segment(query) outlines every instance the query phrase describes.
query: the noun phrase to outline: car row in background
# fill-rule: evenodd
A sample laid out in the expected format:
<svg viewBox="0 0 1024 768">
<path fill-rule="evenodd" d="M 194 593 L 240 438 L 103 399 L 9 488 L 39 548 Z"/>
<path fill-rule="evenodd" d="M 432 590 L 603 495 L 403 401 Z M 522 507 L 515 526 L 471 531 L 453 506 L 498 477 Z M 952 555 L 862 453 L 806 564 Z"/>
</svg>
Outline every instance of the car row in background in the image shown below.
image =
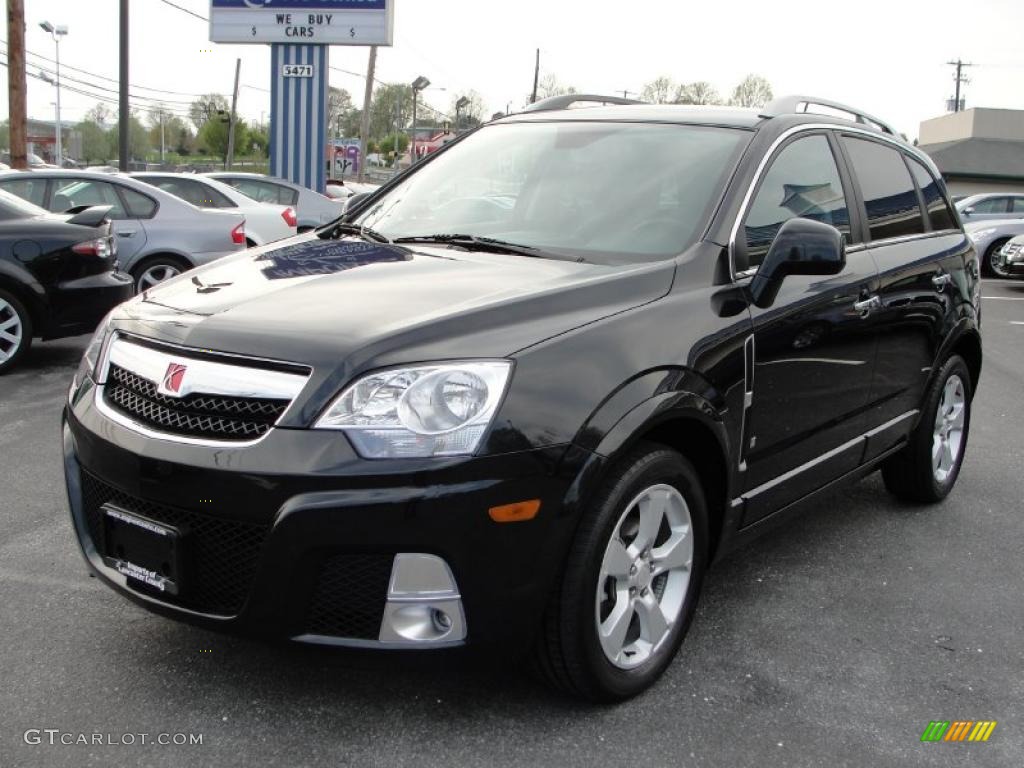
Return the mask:
<svg viewBox="0 0 1024 768">
<path fill-rule="evenodd" d="M 122 268 L 131 274 L 137 290 L 141 291 L 184 271 L 246 248 L 245 216 L 229 209 L 201 209 L 153 186 L 124 175 L 81 171 L 41 170 L 28 174 L 16 171 L 0 173 L 0 188 L 52 212 L 61 212 L 80 206 L 101 205 L 110 206 L 109 216 L 118 245 L 118 259 Z"/>
<path fill-rule="evenodd" d="M 294 208 L 289 205 L 258 202 L 231 186 L 213 178 L 184 173 L 143 172 L 131 174 L 132 177 L 178 197 L 199 208 L 208 209 L 230 210 L 244 215 L 247 245 L 251 247 L 262 245 L 296 235 L 297 228 L 297 216 Z"/>
<path fill-rule="evenodd" d="M 1001 251 L 1013 238 L 1024 234 L 1024 218 L 973 221 L 969 219 L 965 219 L 965 230 L 973 243 L 982 265 L 983 274 L 998 277 L 1010 277 L 1003 263 Z"/>
<path fill-rule="evenodd" d="M 6 192 L 0 191 L 0 375 L 12 369 L 30 348 L 34 337 L 47 340 L 91 332 L 109 311 L 133 294 L 132 278 L 116 270 L 117 242 L 109 216 L 110 206 L 75 208 L 69 213 L 55 214 Z"/>
</svg>

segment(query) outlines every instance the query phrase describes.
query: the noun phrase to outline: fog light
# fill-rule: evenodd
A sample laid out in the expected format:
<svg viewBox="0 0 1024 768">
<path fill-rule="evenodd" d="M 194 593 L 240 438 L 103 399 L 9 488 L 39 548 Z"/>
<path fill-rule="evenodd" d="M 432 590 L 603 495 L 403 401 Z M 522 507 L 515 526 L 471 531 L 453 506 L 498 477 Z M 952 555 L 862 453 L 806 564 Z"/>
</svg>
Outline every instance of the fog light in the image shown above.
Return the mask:
<svg viewBox="0 0 1024 768">
<path fill-rule="evenodd" d="M 460 643 L 466 636 L 466 626 L 460 595 L 450 569 L 443 559 L 434 555 L 414 553 L 401 553 L 395 556 L 379 638 L 382 643 L 411 646 L 447 645 Z"/>
</svg>

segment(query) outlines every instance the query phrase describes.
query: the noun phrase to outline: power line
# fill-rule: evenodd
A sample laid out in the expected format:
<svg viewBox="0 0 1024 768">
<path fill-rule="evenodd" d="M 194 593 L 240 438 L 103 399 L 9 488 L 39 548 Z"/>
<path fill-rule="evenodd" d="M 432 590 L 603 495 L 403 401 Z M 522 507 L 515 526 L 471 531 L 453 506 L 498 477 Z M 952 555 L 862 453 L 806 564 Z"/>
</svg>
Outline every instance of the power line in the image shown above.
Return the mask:
<svg viewBox="0 0 1024 768">
<path fill-rule="evenodd" d="M 203 21 L 208 22 L 208 18 L 168 0 L 160 0 L 165 4 Z"/>
</svg>

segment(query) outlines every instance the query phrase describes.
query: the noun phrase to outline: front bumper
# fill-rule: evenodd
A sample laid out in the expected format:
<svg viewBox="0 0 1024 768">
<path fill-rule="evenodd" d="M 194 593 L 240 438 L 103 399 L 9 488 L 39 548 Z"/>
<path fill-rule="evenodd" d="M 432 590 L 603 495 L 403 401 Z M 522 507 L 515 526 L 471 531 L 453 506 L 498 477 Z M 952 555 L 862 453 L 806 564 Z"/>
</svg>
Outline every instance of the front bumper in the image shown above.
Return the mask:
<svg viewBox="0 0 1024 768">
<path fill-rule="evenodd" d="M 322 644 L 390 647 L 381 623 L 388 601 L 389 580 L 396 553 L 424 553 L 444 560 L 457 584 L 467 643 L 525 648 L 532 639 L 576 523 L 565 501 L 590 453 L 563 446 L 492 457 L 403 461 L 366 461 L 355 455 L 344 436 L 333 432 L 275 428 L 257 443 L 243 448 L 196 446 L 144 436 L 105 417 L 95 406 L 89 381 L 65 412 L 63 431 L 65 473 L 71 514 L 81 549 L 91 569 L 111 587 L 156 613 L 217 629 Z M 181 597 L 166 596 L 130 580 L 103 561 L 101 507 L 105 502 L 187 531 L 191 556 Z M 531 521 L 499 524 L 489 518 L 489 508 L 533 498 L 541 499 L 541 512 Z"/>
</svg>

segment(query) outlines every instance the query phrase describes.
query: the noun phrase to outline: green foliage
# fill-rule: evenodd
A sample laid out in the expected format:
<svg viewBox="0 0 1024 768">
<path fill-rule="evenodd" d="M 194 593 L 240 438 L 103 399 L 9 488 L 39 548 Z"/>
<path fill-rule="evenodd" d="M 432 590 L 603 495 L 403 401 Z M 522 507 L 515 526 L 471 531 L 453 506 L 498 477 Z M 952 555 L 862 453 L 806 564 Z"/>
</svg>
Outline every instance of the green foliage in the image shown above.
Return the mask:
<svg viewBox="0 0 1024 768">
<path fill-rule="evenodd" d="M 207 121 L 199 131 L 198 136 L 198 143 L 211 155 L 226 159 L 229 140 L 229 124 L 219 119 L 212 119 Z M 236 123 L 235 130 L 235 142 L 236 154 L 248 154 L 250 147 L 249 130 L 244 120 L 239 118 Z"/>
<path fill-rule="evenodd" d="M 378 86 L 373 95 L 370 118 L 370 137 L 377 137 L 385 136 L 395 131 L 396 121 L 400 129 L 406 128 L 411 121 L 412 103 L 412 89 L 410 85 L 384 84 Z"/>
<path fill-rule="evenodd" d="M 137 160 L 144 159 L 150 148 L 149 133 L 137 116 L 133 115 L 129 119 L 129 158 Z M 108 157 L 113 158 L 119 156 L 119 121 L 114 123 L 107 133 L 108 145 Z"/>
<path fill-rule="evenodd" d="M 95 122 L 85 119 L 78 123 L 74 129 L 81 135 L 81 159 L 91 164 L 103 164 L 112 157 L 110 153 L 112 144 L 107 130 Z"/>
</svg>

